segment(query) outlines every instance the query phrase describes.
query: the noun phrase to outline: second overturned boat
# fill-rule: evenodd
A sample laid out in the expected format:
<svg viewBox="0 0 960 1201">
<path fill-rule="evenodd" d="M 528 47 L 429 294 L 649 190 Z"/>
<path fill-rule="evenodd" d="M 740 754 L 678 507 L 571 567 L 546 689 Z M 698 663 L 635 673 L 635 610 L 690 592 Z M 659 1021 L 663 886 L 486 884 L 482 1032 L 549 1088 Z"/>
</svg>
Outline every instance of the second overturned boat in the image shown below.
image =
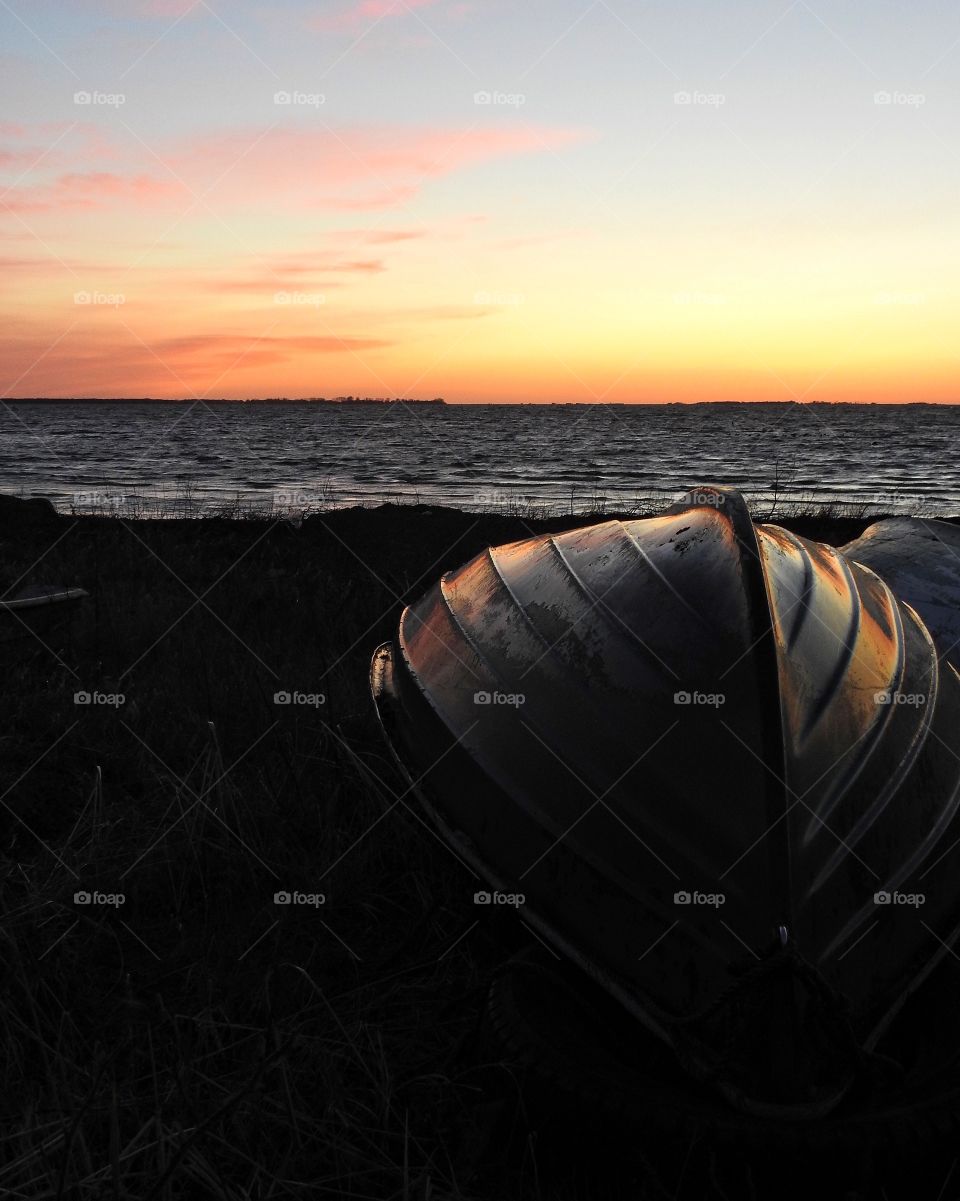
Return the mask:
<svg viewBox="0 0 960 1201">
<path fill-rule="evenodd" d="M 490 549 L 442 579 L 401 617 L 397 638 L 374 653 L 371 684 L 387 737 L 412 786 L 452 846 L 496 889 L 524 896 L 524 917 L 674 1049 L 687 1072 L 715 1083 L 733 1105 L 753 1113 L 804 1118 L 828 1113 L 853 1087 L 887 1029 L 960 934 L 960 900 L 949 855 L 960 838 L 960 761 L 952 750 L 960 720 L 960 675 L 937 651 L 923 620 L 872 570 L 837 550 L 752 521 L 739 494 L 703 486 L 654 520 L 614 521 Z"/>
<path fill-rule="evenodd" d="M 89 595 L 84 588 L 59 585 L 31 585 L 21 588 L 11 597 L 0 600 L 0 642 L 10 641 L 34 633 L 40 633 L 55 626 L 83 600 Z"/>
<path fill-rule="evenodd" d="M 889 585 L 899 598 L 916 610 L 929 630 L 941 656 L 960 666 L 960 527 L 947 521 L 912 517 L 897 517 L 882 520 L 871 525 L 860 538 L 841 548 L 845 556 L 871 568 Z"/>
</svg>

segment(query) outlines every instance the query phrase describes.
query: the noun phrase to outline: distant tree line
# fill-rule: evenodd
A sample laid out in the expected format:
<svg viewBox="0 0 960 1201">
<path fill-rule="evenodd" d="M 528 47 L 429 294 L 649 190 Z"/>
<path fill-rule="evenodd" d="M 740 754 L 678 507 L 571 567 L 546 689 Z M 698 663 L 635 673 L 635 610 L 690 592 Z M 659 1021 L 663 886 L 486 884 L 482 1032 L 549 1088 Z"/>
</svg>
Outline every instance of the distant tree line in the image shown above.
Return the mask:
<svg viewBox="0 0 960 1201">
<path fill-rule="evenodd" d="M 331 405 L 371 405 L 376 404 L 443 405 L 447 402 L 441 397 L 431 399 L 376 397 L 351 396 L 292 398 L 286 397 L 238 398 L 206 398 L 201 402 L 205 404 L 216 403 L 309 403 Z M 7 398 L 7 403 L 46 404 L 69 403 L 113 404 L 152 404 L 191 403 L 187 400 L 142 397 L 120 398 L 99 398 L 93 397 L 69 398 L 24 397 L 20 398 Z"/>
<path fill-rule="evenodd" d="M 295 400 L 300 399 L 309 403 L 334 404 L 392 404 L 396 403 L 409 404 L 446 404 L 444 398 L 440 397 L 429 399 L 406 398 L 396 397 L 366 397 L 347 395 L 348 396 L 293 398 Z M 269 397 L 264 400 L 282 402 L 292 398 L 283 397 Z"/>
</svg>

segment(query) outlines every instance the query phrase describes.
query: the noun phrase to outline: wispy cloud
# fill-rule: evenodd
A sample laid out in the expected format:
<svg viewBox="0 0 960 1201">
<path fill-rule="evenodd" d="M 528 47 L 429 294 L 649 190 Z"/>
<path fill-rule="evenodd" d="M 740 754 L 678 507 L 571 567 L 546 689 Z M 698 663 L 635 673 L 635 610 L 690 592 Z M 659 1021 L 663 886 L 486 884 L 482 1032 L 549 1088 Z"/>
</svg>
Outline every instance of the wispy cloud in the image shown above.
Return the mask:
<svg viewBox="0 0 960 1201">
<path fill-rule="evenodd" d="M 423 237 L 426 231 L 422 230 L 366 230 L 352 231 L 343 231 L 346 236 L 354 237 L 359 241 L 371 244 L 387 244 L 403 242 Z"/>
<path fill-rule="evenodd" d="M 353 336 L 290 335 L 286 336 L 257 336 L 216 333 L 169 338 L 159 341 L 154 348 L 160 356 L 179 362 L 184 357 L 198 356 L 205 365 L 213 361 L 232 362 L 238 354 L 247 352 L 246 358 L 255 355 L 251 362 L 283 362 L 289 352 L 302 352 L 326 354 L 385 347 L 391 343 L 382 339 Z"/>
<path fill-rule="evenodd" d="M 212 193 L 215 203 L 247 208 L 267 203 L 273 208 L 323 208 L 360 211 L 398 207 L 415 199 L 424 181 L 504 158 L 543 154 L 584 138 L 584 132 L 575 128 L 499 125 L 468 128 L 416 128 L 387 125 L 370 125 L 334 130 L 303 127 L 279 127 L 268 131 L 240 130 L 201 137 L 169 156 L 170 167 L 194 186 L 223 177 Z"/>
<path fill-rule="evenodd" d="M 355 3 L 328 13 L 322 13 L 310 18 L 307 23 L 308 28 L 320 32 L 356 32 L 365 27 L 392 17 L 401 17 L 409 15 L 413 10 L 436 6 L 441 0 L 360 0 Z"/>
<path fill-rule="evenodd" d="M 257 270 L 226 278 L 221 277 L 209 278 L 206 286 L 217 292 L 243 292 L 269 294 L 285 288 L 303 290 L 313 286 L 327 289 L 342 286 L 341 276 L 369 277 L 387 270 L 382 259 L 343 260 L 332 255 L 303 253 L 296 256 L 267 260 L 260 264 Z"/>
<path fill-rule="evenodd" d="M 39 127 L 0 125 L 0 171 L 9 174 L 3 204 L 12 212 L 78 211 L 125 205 L 129 213 L 167 207 L 173 200 L 184 206 L 192 202 L 223 213 L 237 210 L 369 212 L 403 207 L 414 202 L 425 182 L 500 159 L 545 153 L 580 139 L 584 133 L 568 127 L 484 126 L 469 129 L 366 125 L 340 129 L 294 126 L 234 129 L 201 134 L 148 151 L 143 146 L 113 145 L 102 131 L 80 128 L 47 154 L 35 139 Z M 383 243 L 417 237 L 417 231 L 388 229 L 374 236 Z M 109 169 L 89 170 L 94 160 Z"/>
<path fill-rule="evenodd" d="M 75 172 L 61 175 L 50 184 L 12 188 L 0 202 L 0 210 L 5 209 L 13 213 L 44 212 L 65 212 L 103 209 L 112 206 L 144 205 L 154 207 L 188 195 L 183 188 L 175 183 L 146 174 L 127 175 L 111 172 Z"/>
</svg>

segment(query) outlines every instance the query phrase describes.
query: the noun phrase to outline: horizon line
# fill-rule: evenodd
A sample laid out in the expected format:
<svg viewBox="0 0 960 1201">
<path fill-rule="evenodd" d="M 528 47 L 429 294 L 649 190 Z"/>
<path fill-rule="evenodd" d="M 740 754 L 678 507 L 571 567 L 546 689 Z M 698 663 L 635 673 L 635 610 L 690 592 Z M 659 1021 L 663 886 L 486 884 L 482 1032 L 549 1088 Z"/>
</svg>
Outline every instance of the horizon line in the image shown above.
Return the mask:
<svg viewBox="0 0 960 1201">
<path fill-rule="evenodd" d="M 311 404 L 335 407 L 373 407 L 379 405 L 404 405 L 456 407 L 692 407 L 706 405 L 791 405 L 806 407 L 958 407 L 960 401 L 897 400 L 893 401 L 839 401 L 788 399 L 757 399 L 719 398 L 699 400 L 645 401 L 605 401 L 520 400 L 458 401 L 439 397 L 428 399 L 406 397 L 386 398 L 364 397 L 165 397 L 134 396 L 124 397 L 73 396 L 61 397 L 9 397 L 0 397 L 0 404 L 251 404 Z"/>
</svg>

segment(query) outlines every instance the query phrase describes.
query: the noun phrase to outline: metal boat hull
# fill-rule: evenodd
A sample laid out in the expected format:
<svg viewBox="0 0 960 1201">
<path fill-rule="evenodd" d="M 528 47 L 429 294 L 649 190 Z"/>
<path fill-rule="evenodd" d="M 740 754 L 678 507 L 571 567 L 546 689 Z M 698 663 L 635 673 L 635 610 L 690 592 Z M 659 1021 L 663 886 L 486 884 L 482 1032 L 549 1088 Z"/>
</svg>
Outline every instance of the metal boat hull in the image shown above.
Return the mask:
<svg viewBox="0 0 960 1201">
<path fill-rule="evenodd" d="M 447 576 L 402 615 L 397 639 L 375 653 L 371 683 L 388 739 L 415 790 L 454 849 L 497 889 L 526 896 L 525 918 L 674 1047 L 687 1069 L 716 1082 L 737 1105 L 757 1111 L 816 1116 L 838 1103 L 899 1008 L 956 939 L 960 906 L 945 853 L 959 835 L 960 762 L 949 749 L 960 719 L 960 679 L 951 665 L 941 665 L 924 623 L 874 573 L 834 551 L 772 527 L 754 527 L 737 494 L 703 487 L 658 519 L 595 526 L 491 549 Z"/>
<path fill-rule="evenodd" d="M 877 573 L 900 598 L 916 610 L 928 628 L 940 654 L 960 667 L 960 526 L 941 520 L 907 517 L 884 519 L 870 526 L 860 538 L 841 548 L 847 558 L 861 563 Z"/>
</svg>

